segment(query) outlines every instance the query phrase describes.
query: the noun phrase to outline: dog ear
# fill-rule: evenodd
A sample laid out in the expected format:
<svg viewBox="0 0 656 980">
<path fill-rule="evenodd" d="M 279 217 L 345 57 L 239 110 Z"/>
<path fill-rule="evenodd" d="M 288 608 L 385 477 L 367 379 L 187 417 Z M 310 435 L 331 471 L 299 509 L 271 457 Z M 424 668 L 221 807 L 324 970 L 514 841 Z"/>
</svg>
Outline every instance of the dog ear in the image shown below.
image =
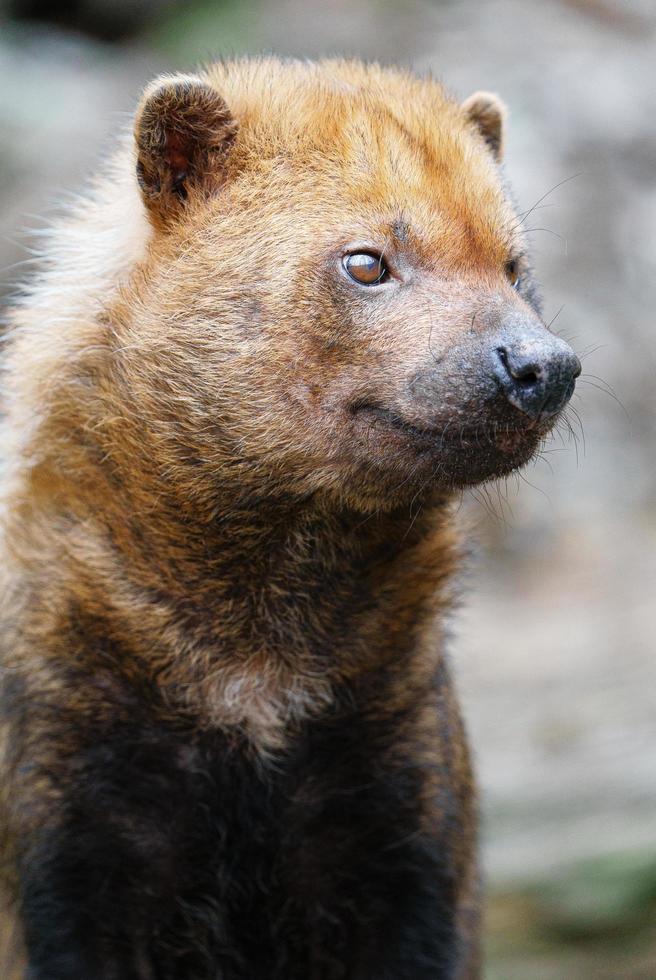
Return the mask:
<svg viewBox="0 0 656 980">
<path fill-rule="evenodd" d="M 507 111 L 505 104 L 493 93 L 481 91 L 473 94 L 463 102 L 462 106 L 468 118 L 475 126 L 489 147 L 496 160 L 500 162 L 503 156 L 504 130 Z"/>
<path fill-rule="evenodd" d="M 137 111 L 134 130 L 137 150 L 137 175 L 143 199 L 153 223 L 163 226 L 179 213 L 192 190 L 209 192 L 220 185 L 225 168 L 225 158 L 237 131 L 237 125 L 225 101 L 214 88 L 197 75 L 161 76 L 148 86 Z"/>
</svg>

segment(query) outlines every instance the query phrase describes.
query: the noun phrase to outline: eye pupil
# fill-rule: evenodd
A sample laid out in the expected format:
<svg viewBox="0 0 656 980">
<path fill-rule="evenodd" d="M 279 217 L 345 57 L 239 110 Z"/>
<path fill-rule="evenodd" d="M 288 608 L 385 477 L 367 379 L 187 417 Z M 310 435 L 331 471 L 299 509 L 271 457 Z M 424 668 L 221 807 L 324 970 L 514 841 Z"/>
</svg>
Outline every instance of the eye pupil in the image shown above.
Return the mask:
<svg viewBox="0 0 656 980">
<path fill-rule="evenodd" d="M 387 268 L 382 256 L 364 252 L 347 255 L 344 260 L 344 267 L 351 278 L 356 282 L 362 285 L 375 285 L 381 282 L 387 274 Z"/>
<path fill-rule="evenodd" d="M 519 284 L 520 278 L 519 265 L 516 259 L 512 259 L 507 262 L 505 268 L 506 273 L 511 285 L 515 289 L 517 289 Z"/>
</svg>

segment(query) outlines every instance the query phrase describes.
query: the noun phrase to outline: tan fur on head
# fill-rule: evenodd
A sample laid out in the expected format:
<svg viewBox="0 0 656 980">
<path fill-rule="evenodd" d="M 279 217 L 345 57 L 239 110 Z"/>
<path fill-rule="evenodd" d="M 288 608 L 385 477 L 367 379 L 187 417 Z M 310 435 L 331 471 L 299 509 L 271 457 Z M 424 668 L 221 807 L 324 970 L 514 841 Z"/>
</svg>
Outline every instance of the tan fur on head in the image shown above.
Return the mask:
<svg viewBox="0 0 656 980">
<path fill-rule="evenodd" d="M 137 174 L 144 201 L 155 224 L 165 221 L 179 210 L 191 187 L 208 186 L 212 181 L 216 184 L 221 171 L 220 163 L 235 135 L 237 126 L 225 101 L 207 82 L 194 75 L 161 76 L 147 88 L 137 113 L 135 125 L 135 137 L 138 151 Z"/>
<path fill-rule="evenodd" d="M 496 94 L 484 91 L 479 91 L 467 98 L 462 105 L 468 117 L 474 124 L 491 150 L 493 155 L 498 161 L 502 160 L 504 147 L 504 128 L 507 115 L 507 109 L 505 105 Z"/>
</svg>

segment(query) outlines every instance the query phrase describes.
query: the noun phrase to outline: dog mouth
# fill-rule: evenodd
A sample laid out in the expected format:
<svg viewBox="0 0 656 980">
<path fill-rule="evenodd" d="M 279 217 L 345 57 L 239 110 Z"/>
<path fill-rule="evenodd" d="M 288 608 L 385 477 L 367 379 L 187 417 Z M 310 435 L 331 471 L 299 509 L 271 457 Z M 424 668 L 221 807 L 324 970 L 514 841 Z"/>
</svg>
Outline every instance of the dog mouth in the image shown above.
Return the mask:
<svg viewBox="0 0 656 980">
<path fill-rule="evenodd" d="M 371 427 L 394 432 L 409 438 L 416 444 L 428 450 L 495 450 L 503 454 L 513 454 L 523 449 L 528 443 L 533 444 L 546 433 L 550 425 L 521 424 L 496 419 L 480 420 L 473 424 L 454 421 L 438 424 L 430 424 L 407 419 L 395 409 L 372 403 L 361 403 L 352 407 L 353 414 L 367 420 Z"/>
</svg>

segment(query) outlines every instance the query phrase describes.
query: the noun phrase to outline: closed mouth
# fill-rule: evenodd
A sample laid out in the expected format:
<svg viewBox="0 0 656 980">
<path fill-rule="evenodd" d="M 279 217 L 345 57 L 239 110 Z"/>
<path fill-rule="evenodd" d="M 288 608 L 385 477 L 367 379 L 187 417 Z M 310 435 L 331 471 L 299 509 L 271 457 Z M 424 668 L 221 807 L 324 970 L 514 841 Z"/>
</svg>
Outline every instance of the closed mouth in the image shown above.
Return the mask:
<svg viewBox="0 0 656 980">
<path fill-rule="evenodd" d="M 439 448 L 447 447 L 456 447 L 462 449 L 473 447 L 481 448 L 490 447 L 508 452 L 515 449 L 529 437 L 537 433 L 528 433 L 526 426 L 522 428 L 493 420 L 472 425 L 451 423 L 436 426 L 426 425 L 410 422 L 393 409 L 369 403 L 363 403 L 353 406 L 353 414 L 364 414 L 375 421 L 379 421 L 400 432 L 430 444 L 433 449 L 437 443 Z"/>
</svg>

